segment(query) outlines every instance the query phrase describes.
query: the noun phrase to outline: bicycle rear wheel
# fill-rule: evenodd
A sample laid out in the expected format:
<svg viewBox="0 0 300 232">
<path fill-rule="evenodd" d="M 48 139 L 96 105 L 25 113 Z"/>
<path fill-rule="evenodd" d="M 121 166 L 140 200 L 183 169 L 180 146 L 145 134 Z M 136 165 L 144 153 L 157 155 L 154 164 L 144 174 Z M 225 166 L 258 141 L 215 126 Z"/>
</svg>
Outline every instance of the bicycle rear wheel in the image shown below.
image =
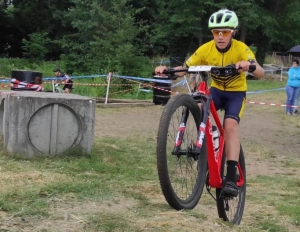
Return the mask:
<svg viewBox="0 0 300 232">
<path fill-rule="evenodd" d="M 206 176 L 207 166 L 206 141 L 204 140 L 200 155 L 195 153 L 195 146 L 198 135 L 198 128 L 203 117 L 202 112 L 193 98 L 186 94 L 181 95 L 177 95 L 169 100 L 164 109 L 160 121 L 157 140 L 157 164 L 158 174 L 162 191 L 168 204 L 175 209 L 179 210 L 184 209 L 193 209 L 197 204 L 202 194 Z M 173 151 L 179 127 L 183 113 L 185 109 L 189 112 L 184 134 L 180 148 L 180 152 L 176 153 Z"/>
<path fill-rule="evenodd" d="M 221 189 L 216 189 L 216 194 L 218 213 L 220 218 L 223 218 L 224 221 L 229 221 L 236 225 L 240 224 L 243 215 L 245 203 L 246 191 L 246 171 L 244 155 L 242 148 L 240 145 L 239 163 L 241 167 L 243 173 L 244 179 L 244 185 L 240 187 L 238 191 L 239 191 L 237 196 L 235 197 L 226 198 L 220 197 Z M 222 160 L 221 173 L 221 177 L 224 181 L 226 178 L 226 159 L 225 146 L 224 149 Z M 240 175 L 239 174 L 237 170 L 237 179 L 238 181 Z"/>
</svg>

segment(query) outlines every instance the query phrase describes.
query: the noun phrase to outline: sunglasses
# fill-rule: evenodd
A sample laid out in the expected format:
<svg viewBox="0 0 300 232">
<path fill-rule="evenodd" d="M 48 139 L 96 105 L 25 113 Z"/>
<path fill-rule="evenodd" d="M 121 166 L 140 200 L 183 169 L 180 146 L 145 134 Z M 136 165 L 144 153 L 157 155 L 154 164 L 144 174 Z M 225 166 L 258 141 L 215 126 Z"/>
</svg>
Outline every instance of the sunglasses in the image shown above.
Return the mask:
<svg viewBox="0 0 300 232">
<path fill-rule="evenodd" d="M 213 35 L 213 36 L 217 37 L 219 36 L 223 37 L 227 37 L 231 35 L 232 34 L 234 30 L 228 29 L 212 29 L 211 31 Z"/>
</svg>

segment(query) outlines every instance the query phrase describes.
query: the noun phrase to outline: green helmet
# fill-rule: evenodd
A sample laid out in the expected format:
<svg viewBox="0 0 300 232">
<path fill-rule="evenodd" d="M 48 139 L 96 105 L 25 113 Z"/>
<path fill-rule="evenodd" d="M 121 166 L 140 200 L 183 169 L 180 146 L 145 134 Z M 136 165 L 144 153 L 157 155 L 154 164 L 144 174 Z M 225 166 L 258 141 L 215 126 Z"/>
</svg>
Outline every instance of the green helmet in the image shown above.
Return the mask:
<svg viewBox="0 0 300 232">
<path fill-rule="evenodd" d="M 219 10 L 219 11 L 212 14 L 209 20 L 208 27 L 211 28 L 223 28 L 225 27 L 232 28 L 234 29 L 238 27 L 238 20 L 237 16 L 234 12 L 227 9 L 221 9 L 223 10 Z"/>
</svg>

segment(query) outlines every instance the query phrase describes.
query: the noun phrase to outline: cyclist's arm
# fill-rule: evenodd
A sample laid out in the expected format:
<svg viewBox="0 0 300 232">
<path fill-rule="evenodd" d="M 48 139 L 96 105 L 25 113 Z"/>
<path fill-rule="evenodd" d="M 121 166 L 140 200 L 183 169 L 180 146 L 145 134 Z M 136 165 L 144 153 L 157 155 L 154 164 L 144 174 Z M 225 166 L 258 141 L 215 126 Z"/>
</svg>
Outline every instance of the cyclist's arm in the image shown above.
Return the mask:
<svg viewBox="0 0 300 232">
<path fill-rule="evenodd" d="M 163 72 L 168 69 L 167 68 L 166 66 L 157 66 L 155 69 L 155 75 L 158 75 L 162 77 L 166 77 L 168 76 L 163 73 Z M 185 72 L 176 72 L 176 76 L 182 77 L 183 76 L 187 73 Z M 172 68 L 176 70 L 185 68 L 184 66 L 183 66 L 179 66 Z"/>
<path fill-rule="evenodd" d="M 256 67 L 255 71 L 251 73 L 256 77 L 259 78 L 262 78 L 264 76 L 264 72 L 263 68 L 259 65 L 260 64 L 256 62 L 252 63 L 248 62 L 252 65 L 255 65 Z"/>
<path fill-rule="evenodd" d="M 247 61 L 240 61 L 236 64 L 236 68 L 239 69 L 240 67 L 241 71 L 247 71 L 249 70 L 249 66 L 251 65 L 255 65 L 256 67 L 255 71 L 251 73 L 254 75 L 252 76 L 254 76 L 258 78 L 262 78 L 264 75 L 264 71 L 262 67 L 255 61 L 256 62 L 251 61 L 253 62 Z"/>
<path fill-rule="evenodd" d="M 70 79 L 70 78 L 66 73 L 65 76 L 64 81 L 67 83 Z"/>
<path fill-rule="evenodd" d="M 264 75 L 264 71 L 262 67 L 257 62 L 255 56 L 251 50 L 250 49 L 250 48 L 245 45 L 241 45 L 243 46 L 241 50 L 245 50 L 244 51 L 241 57 L 241 61 L 239 61 L 236 65 L 236 69 L 241 68 L 242 70 L 240 71 L 248 71 L 250 65 L 255 65 L 256 67 L 255 71 L 251 73 L 256 77 L 258 78 L 262 78 Z"/>
<path fill-rule="evenodd" d="M 206 54 L 207 51 L 206 51 L 209 47 L 201 45 L 194 53 L 193 53 L 185 63 L 183 66 L 178 66 L 173 68 L 176 69 L 182 69 L 187 68 L 191 66 L 201 65 L 205 65 L 204 61 L 203 63 L 203 57 L 199 54 Z M 162 74 L 165 69 L 166 71 L 167 67 L 165 66 L 159 66 L 155 68 L 155 74 L 157 75 L 166 76 Z M 185 72 L 176 72 L 176 76 L 182 77 L 183 76 L 187 73 Z"/>
</svg>

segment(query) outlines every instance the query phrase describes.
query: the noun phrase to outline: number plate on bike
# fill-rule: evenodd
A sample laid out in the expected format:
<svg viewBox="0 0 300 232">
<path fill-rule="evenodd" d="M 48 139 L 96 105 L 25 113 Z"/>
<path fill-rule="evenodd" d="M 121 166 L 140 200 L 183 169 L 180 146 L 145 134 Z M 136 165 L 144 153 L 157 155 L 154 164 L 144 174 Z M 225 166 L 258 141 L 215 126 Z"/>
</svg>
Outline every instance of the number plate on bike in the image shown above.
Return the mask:
<svg viewBox="0 0 300 232">
<path fill-rule="evenodd" d="M 190 68 L 189 66 L 188 72 L 207 72 L 211 71 L 211 68 L 215 67 L 213 66 L 191 66 Z"/>
</svg>

